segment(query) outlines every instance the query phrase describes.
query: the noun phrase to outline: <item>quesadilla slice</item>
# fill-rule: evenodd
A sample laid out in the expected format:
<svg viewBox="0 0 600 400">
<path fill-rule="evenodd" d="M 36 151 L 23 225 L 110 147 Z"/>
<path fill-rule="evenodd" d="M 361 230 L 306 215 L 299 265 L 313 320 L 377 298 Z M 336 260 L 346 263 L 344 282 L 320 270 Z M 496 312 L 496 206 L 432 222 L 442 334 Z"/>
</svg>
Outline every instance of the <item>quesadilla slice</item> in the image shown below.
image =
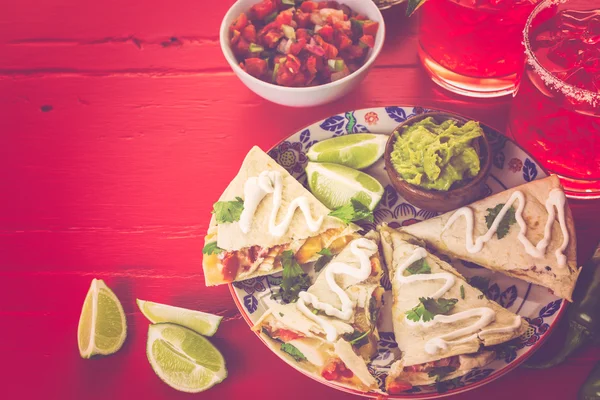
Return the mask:
<svg viewBox="0 0 600 400">
<path fill-rule="evenodd" d="M 488 197 L 452 212 L 403 228 L 401 230 L 425 241 L 427 245 L 451 257 L 475 263 L 489 269 L 549 288 L 558 296 L 570 301 L 579 272 L 576 261 L 576 239 L 573 218 L 558 178 L 553 176 L 531 182 Z"/>
<path fill-rule="evenodd" d="M 203 267 L 207 287 L 275 273 L 283 269 L 280 259 L 283 252 L 291 251 L 301 265 L 319 258 L 318 252 L 326 247 L 335 252 L 342 248 L 359 228 L 354 225 L 348 225 L 336 218 L 329 216 L 330 210 L 321 203 L 282 167 L 258 147 L 253 147 L 246 157 L 239 172 L 215 204 L 203 251 Z"/>
<path fill-rule="evenodd" d="M 314 283 L 305 291 L 299 293 L 298 302 L 287 304 L 273 303 L 253 328 L 271 348 L 287 360 L 309 373 L 346 386 L 363 390 L 377 390 L 377 384 L 367 367 L 367 362 L 376 354 L 379 337 L 377 326 L 377 321 L 384 290 L 379 284 L 383 271 L 379 256 L 378 235 L 373 232 L 362 238 L 355 239 L 320 272 Z"/>
<path fill-rule="evenodd" d="M 386 387 L 389 393 L 397 393 L 417 385 L 427 385 L 461 376 L 476 368 L 484 366 L 495 359 L 495 353 L 490 347 L 517 338 L 527 330 L 528 324 L 524 319 L 489 300 L 477 289 L 471 286 L 452 266 L 425 250 L 416 239 L 407 234 L 384 227 L 380 231 L 384 257 L 389 271 L 393 294 L 392 317 L 395 338 L 402 355 L 393 365 L 386 381 Z"/>
</svg>

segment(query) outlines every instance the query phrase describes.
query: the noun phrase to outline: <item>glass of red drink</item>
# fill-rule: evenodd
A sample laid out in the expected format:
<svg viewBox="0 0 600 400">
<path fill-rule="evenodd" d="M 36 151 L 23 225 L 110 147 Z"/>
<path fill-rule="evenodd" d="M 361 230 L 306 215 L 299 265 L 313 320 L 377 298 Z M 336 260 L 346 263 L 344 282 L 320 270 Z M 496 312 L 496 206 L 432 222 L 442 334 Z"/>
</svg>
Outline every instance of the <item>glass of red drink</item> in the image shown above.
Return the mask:
<svg viewBox="0 0 600 400">
<path fill-rule="evenodd" d="M 434 82 L 453 92 L 474 97 L 495 97 L 513 93 L 516 86 L 517 73 L 522 69 L 524 58 L 522 40 L 522 31 L 528 17 L 535 6 L 540 0 L 428 0 L 420 7 L 419 41 L 419 53 L 421 61 Z"/>
<path fill-rule="evenodd" d="M 590 198 L 600 198 L 600 0 L 545 0 L 536 7 L 526 24 L 524 32 L 524 41 L 526 49 L 526 67 L 519 78 L 520 83 L 512 105 L 509 121 L 510 134 L 546 168 L 560 177 L 569 197 Z"/>
</svg>

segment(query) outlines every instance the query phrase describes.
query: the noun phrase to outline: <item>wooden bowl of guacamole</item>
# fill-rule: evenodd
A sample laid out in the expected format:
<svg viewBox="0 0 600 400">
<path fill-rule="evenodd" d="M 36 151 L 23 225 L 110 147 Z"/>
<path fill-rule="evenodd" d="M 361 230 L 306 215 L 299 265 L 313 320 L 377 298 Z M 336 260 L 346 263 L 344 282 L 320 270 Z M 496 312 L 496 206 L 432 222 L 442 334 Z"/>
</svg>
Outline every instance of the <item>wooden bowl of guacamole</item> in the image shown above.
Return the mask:
<svg viewBox="0 0 600 400">
<path fill-rule="evenodd" d="M 456 115 L 443 112 L 431 112 L 418 115 L 408 119 L 399 125 L 390 136 L 386 146 L 384 157 L 387 173 L 396 190 L 410 203 L 421 208 L 441 212 L 453 210 L 484 197 L 486 192 L 485 182 L 492 166 L 492 149 L 486 134 L 477 121 L 473 121 Z"/>
</svg>

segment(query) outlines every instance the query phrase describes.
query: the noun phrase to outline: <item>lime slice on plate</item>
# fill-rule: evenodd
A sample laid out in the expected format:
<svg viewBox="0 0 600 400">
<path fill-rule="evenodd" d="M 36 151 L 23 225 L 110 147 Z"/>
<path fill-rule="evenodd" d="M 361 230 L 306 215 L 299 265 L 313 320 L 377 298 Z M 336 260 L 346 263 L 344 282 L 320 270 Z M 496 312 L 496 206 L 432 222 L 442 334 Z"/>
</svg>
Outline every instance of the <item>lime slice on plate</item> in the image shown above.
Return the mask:
<svg viewBox="0 0 600 400">
<path fill-rule="evenodd" d="M 221 353 L 205 338 L 191 330 L 174 324 L 166 323 L 150 325 L 148 333 L 147 350 L 147 357 L 155 373 L 168 385 L 179 391 L 191 393 L 197 393 L 208 389 L 224 380 L 227 376 L 225 361 Z"/>
<path fill-rule="evenodd" d="M 389 136 L 378 134 L 351 134 L 337 137 L 321 141 L 311 146 L 307 153 L 309 160 L 317 162 L 327 162 L 339 164 L 358 169 L 363 169 L 372 165 L 382 157 Z"/>
<path fill-rule="evenodd" d="M 89 290 L 86 296 L 79 321 L 77 337 L 78 337 L 78 345 L 81 357 L 85 358 L 89 358 L 95 355 L 108 355 L 117 352 L 121 347 L 125 340 L 127 332 L 126 319 L 122 306 L 115 294 L 110 290 L 102 280 L 93 279 Z"/>
<path fill-rule="evenodd" d="M 383 196 L 384 190 L 383 186 L 374 178 L 360 171 L 341 165 L 330 163 L 324 163 L 308 162 L 306 169 L 308 183 L 311 191 L 319 201 L 331 209 L 350 203 L 351 198 L 355 198 L 365 205 L 371 210 L 375 208 Z"/>
<path fill-rule="evenodd" d="M 137 299 L 136 301 L 139 308 L 144 315 L 150 322 L 155 323 L 169 322 L 183 326 L 193 330 L 198 333 L 205 336 L 211 336 L 215 334 L 223 317 L 211 314 L 163 304 Z"/>
</svg>

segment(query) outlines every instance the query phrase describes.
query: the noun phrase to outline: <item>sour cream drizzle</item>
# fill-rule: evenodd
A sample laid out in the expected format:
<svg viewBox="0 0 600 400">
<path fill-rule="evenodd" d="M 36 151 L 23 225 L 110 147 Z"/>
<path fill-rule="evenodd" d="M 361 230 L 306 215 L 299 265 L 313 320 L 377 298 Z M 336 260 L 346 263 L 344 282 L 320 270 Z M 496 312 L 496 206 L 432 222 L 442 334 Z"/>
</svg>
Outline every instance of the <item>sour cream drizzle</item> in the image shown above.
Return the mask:
<svg viewBox="0 0 600 400">
<path fill-rule="evenodd" d="M 375 243 L 365 238 L 360 238 L 351 242 L 349 246 L 352 253 L 360 262 L 360 268 L 356 268 L 343 262 L 334 262 L 328 265 L 325 271 L 325 275 L 326 281 L 330 289 L 339 297 L 341 304 L 341 310 L 329 304 L 321 301 L 313 294 L 305 291 L 299 293 L 299 299 L 297 303 L 297 307 L 305 316 L 319 324 L 326 333 L 327 340 L 332 342 L 337 339 L 338 333 L 335 327 L 326 319 L 321 316 L 314 314 L 305 304 L 311 304 L 313 308 L 324 312 L 328 315 L 348 322 L 354 314 L 355 309 L 355 305 L 348 295 L 337 283 L 335 279 L 336 275 L 345 274 L 350 276 L 361 282 L 367 279 L 371 273 L 371 265 L 370 258 L 378 249 Z"/>
<path fill-rule="evenodd" d="M 294 216 L 296 209 L 300 208 L 306 220 L 307 226 L 311 232 L 316 232 L 320 228 L 323 221 L 323 217 L 313 220 L 308 199 L 302 196 L 296 198 L 291 202 L 283 219 L 279 224 L 276 224 L 277 216 L 281 207 L 283 186 L 283 179 L 280 172 L 276 171 L 263 171 L 256 177 L 252 177 L 247 180 L 244 187 L 244 209 L 240 217 L 239 226 L 243 233 L 249 233 L 257 207 L 267 194 L 273 194 L 271 215 L 269 217 L 269 223 L 268 230 L 271 235 L 277 237 L 282 237 L 288 230 Z"/>
<path fill-rule="evenodd" d="M 419 321 L 416 322 L 405 318 L 407 325 L 416 326 L 431 327 L 441 323 L 453 323 L 470 318 L 479 317 L 479 319 L 472 324 L 468 326 L 438 337 L 433 338 L 425 343 L 425 351 L 430 354 L 435 354 L 442 350 L 446 350 L 449 345 L 462 343 L 470 341 L 478 336 L 477 332 L 495 321 L 496 315 L 495 311 L 487 307 L 480 307 L 473 309 L 467 310 L 451 315 L 438 315 L 434 316 L 433 320 L 427 322 Z M 429 297 L 438 299 L 454 286 L 455 282 L 455 276 L 449 273 L 423 274 L 416 274 L 404 277 L 403 273 L 410 265 L 419 260 L 427 257 L 427 251 L 418 246 L 415 250 L 397 269 L 395 278 L 399 283 L 406 284 L 417 281 L 438 280 L 445 279 L 444 286 Z M 521 319 L 518 315 L 512 326 L 479 331 L 479 335 L 486 334 L 509 332 L 519 328 L 521 324 Z M 468 336 L 458 340 L 454 340 L 464 336 Z"/>
<path fill-rule="evenodd" d="M 523 212 L 525 205 L 525 195 L 520 191 L 515 191 L 503 207 L 494 220 L 492 224 L 486 233 L 474 240 L 474 214 L 472 209 L 468 207 L 463 207 L 457 210 L 449 219 L 442 230 L 443 231 L 447 230 L 459 217 L 464 216 L 466 221 L 466 233 L 465 242 L 467 251 L 471 253 L 476 253 L 482 250 L 484 244 L 491 239 L 496 232 L 501 221 L 508 211 L 509 208 L 519 199 L 519 203 L 515 213 L 515 217 L 520 228 L 518 239 L 522 244 L 528 254 L 535 258 L 544 258 L 546 250 L 551 240 L 551 229 L 558 210 L 558 217 L 563 239 L 562 245 L 556 250 L 555 255 L 559 266 L 565 266 L 567 260 L 564 253 L 569 241 L 569 236 L 565 219 L 565 210 L 566 197 L 563 191 L 559 189 L 553 189 L 550 193 L 545 205 L 548 215 L 544 231 L 544 238 L 535 246 L 526 238 L 527 226 L 523 218 Z"/>
</svg>

